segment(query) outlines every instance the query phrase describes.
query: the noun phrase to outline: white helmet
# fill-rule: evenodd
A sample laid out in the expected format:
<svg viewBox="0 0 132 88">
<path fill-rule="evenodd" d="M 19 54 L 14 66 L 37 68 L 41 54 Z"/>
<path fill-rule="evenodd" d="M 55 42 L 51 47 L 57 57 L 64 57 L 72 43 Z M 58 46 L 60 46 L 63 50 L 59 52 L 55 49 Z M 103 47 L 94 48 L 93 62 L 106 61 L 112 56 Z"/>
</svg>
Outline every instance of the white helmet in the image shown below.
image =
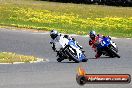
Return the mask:
<svg viewBox="0 0 132 88">
<path fill-rule="evenodd" d="M 54 39 L 58 36 L 58 32 L 55 30 L 51 30 L 50 33 L 51 38 Z"/>
</svg>

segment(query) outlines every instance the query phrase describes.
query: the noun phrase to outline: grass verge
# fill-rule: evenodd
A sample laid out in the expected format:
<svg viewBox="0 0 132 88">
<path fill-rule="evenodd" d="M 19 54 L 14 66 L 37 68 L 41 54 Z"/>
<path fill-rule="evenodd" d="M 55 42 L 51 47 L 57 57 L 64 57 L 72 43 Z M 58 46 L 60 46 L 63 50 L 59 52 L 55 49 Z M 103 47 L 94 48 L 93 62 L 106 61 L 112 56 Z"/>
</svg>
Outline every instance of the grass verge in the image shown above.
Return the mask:
<svg viewBox="0 0 132 88">
<path fill-rule="evenodd" d="M 52 2 L 40 1 L 34 1 L 28 0 L 30 1 L 16 0 L 18 1 L 12 0 L 2 0 L 4 1 L 0 1 L 0 25 L 12 26 L 22 28 L 36 29 L 40 30 L 44 30 L 48 31 L 52 29 L 56 29 L 60 32 L 72 34 L 78 34 L 82 35 L 87 34 L 88 31 L 91 30 L 95 30 L 99 33 L 116 37 L 132 37 L 132 7 L 119 7 L 105 6 L 99 5 L 101 6 L 95 5 L 73 4 L 69 3 L 67 3 L 69 4 Z"/>
<path fill-rule="evenodd" d="M 37 58 L 33 56 L 27 56 L 14 53 L 8 52 L 0 52 L 0 63 L 8 63 L 21 62 L 29 63 L 30 61 L 34 62 L 32 61 L 37 61 Z"/>
</svg>

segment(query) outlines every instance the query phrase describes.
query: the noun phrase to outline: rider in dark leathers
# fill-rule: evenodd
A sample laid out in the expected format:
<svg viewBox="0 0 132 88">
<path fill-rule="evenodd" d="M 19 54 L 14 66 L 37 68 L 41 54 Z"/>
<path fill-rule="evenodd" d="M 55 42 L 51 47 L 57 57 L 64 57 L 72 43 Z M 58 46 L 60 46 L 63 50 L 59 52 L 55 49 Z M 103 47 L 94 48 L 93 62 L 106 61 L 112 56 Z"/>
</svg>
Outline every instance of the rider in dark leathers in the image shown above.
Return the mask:
<svg viewBox="0 0 132 88">
<path fill-rule="evenodd" d="M 107 37 L 100 34 L 97 34 L 97 36 L 95 31 L 90 31 L 89 34 L 90 39 L 89 40 L 89 45 L 93 48 L 96 53 L 95 58 L 99 58 L 102 54 L 102 51 L 101 53 L 100 49 L 97 48 L 98 43 L 99 44 L 103 37 Z M 109 37 L 111 40 L 110 36 L 106 36 Z"/>
</svg>

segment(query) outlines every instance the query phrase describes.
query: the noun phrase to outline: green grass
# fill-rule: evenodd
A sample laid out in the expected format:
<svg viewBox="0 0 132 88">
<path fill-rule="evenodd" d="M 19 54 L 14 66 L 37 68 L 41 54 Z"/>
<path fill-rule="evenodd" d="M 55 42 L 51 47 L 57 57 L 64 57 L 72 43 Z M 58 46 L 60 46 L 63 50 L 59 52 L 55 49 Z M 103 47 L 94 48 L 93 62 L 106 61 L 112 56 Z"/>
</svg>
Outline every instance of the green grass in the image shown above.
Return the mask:
<svg viewBox="0 0 132 88">
<path fill-rule="evenodd" d="M 18 54 L 9 52 L 0 52 L 0 63 L 8 63 L 19 62 L 23 62 L 27 63 L 31 61 L 37 61 L 37 58 L 33 56 L 29 56 L 23 55 Z"/>
<path fill-rule="evenodd" d="M 40 30 L 44 30 L 48 31 L 53 29 L 53 28 L 58 30 L 59 31 L 64 33 L 77 34 L 84 35 L 85 33 L 86 35 L 89 30 L 95 30 L 99 33 L 116 37 L 132 37 L 132 7 L 120 7 L 97 5 L 76 4 L 68 3 L 63 3 L 49 2 L 43 1 L 27 0 L 29 1 L 23 0 L 4 0 L 0 1 L 0 24 L 2 25 L 18 27 L 23 28 L 35 29 Z"/>
</svg>

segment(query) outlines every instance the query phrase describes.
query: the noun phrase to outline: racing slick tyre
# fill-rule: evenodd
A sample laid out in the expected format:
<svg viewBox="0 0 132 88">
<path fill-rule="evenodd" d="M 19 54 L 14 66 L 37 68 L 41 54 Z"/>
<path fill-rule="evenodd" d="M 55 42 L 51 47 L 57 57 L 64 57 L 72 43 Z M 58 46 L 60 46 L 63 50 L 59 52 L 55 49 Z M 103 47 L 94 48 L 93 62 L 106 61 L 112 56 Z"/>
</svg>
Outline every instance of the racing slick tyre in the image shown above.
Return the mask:
<svg viewBox="0 0 132 88">
<path fill-rule="evenodd" d="M 111 53 L 113 53 L 115 57 L 121 58 L 120 57 L 115 50 L 111 49 L 110 48 Z"/>
<path fill-rule="evenodd" d="M 111 45 L 109 49 L 111 54 L 110 56 L 112 57 L 116 57 L 120 58 L 120 56 L 118 54 L 118 48 L 115 48 L 115 47 Z"/>
<path fill-rule="evenodd" d="M 82 62 L 87 62 L 88 59 L 86 58 L 87 59 L 83 59 Z"/>
<path fill-rule="evenodd" d="M 88 61 L 88 57 L 87 59 L 86 56 L 83 51 L 83 55 L 84 59 L 82 59 L 82 62 L 87 62 Z"/>
<path fill-rule="evenodd" d="M 69 54 L 73 61 L 76 61 L 74 62 L 79 63 L 80 62 L 76 56 L 78 56 L 72 52 L 68 49 L 67 50 L 68 55 Z"/>
<path fill-rule="evenodd" d="M 57 57 L 57 61 L 60 62 L 64 59 L 58 58 Z"/>
</svg>

